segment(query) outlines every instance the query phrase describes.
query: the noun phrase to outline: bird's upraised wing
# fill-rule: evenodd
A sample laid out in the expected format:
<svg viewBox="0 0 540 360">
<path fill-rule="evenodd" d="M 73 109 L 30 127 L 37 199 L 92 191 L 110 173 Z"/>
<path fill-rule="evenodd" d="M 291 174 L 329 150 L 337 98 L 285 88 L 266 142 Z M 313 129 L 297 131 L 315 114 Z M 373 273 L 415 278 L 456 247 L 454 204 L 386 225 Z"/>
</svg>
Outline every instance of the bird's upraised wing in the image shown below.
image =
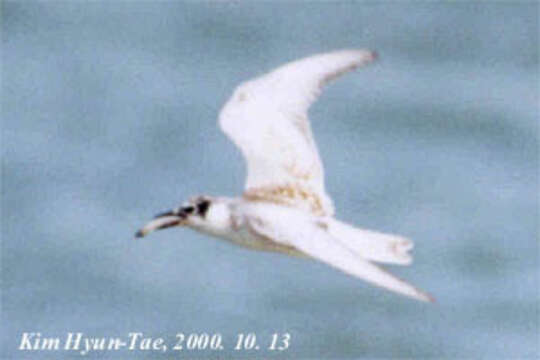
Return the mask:
<svg viewBox="0 0 540 360">
<path fill-rule="evenodd" d="M 249 199 L 267 201 L 298 207 L 318 215 L 333 215 L 334 211 L 332 201 L 325 191 L 323 168 L 312 133 L 307 113 L 310 105 L 315 101 L 324 85 L 338 76 L 375 59 L 375 53 L 365 50 L 343 50 L 313 56 L 286 64 L 269 73 L 240 85 L 220 112 L 219 123 L 221 128 L 241 150 L 247 162 L 247 177 L 244 196 Z"/>
</svg>

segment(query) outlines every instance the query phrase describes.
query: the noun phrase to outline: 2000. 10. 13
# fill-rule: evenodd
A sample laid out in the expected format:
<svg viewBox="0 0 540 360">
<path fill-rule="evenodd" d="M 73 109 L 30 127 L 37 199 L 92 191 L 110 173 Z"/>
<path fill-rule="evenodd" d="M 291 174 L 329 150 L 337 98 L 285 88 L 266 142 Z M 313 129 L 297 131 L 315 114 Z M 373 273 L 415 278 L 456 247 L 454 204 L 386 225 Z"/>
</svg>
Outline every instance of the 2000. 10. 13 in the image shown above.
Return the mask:
<svg viewBox="0 0 540 360">
<path fill-rule="evenodd" d="M 176 342 L 172 349 L 176 351 L 191 350 L 223 350 L 224 348 L 222 335 L 219 333 L 212 334 L 202 333 L 199 334 L 193 333 L 187 335 L 183 333 L 178 333 L 176 336 Z M 270 341 L 266 340 L 263 348 L 272 351 L 283 351 L 289 348 L 291 336 L 289 333 L 273 333 L 271 336 Z M 255 333 L 249 332 L 251 333 L 241 333 L 237 334 L 235 343 L 234 350 L 259 350 L 262 348 L 259 344 Z"/>
</svg>

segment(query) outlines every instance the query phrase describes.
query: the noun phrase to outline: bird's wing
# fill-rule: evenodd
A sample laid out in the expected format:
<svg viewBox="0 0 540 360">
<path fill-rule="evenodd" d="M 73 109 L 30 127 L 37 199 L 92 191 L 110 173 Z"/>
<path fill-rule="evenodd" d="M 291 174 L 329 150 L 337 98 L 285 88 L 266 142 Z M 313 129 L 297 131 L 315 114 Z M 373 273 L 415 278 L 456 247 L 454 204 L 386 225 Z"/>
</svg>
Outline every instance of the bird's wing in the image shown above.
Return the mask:
<svg viewBox="0 0 540 360">
<path fill-rule="evenodd" d="M 313 136 L 307 112 L 309 107 L 316 99 L 326 83 L 344 73 L 374 60 L 375 53 L 365 50 L 343 50 L 313 56 L 286 64 L 269 73 L 240 85 L 222 109 L 219 118 L 220 127 L 241 150 L 247 162 L 247 177 L 244 196 L 249 199 L 268 201 L 302 208 L 318 215 L 333 215 L 333 203 L 325 191 L 323 168 Z"/>
<path fill-rule="evenodd" d="M 246 215 L 247 222 L 252 230 L 281 244 L 293 247 L 318 260 L 351 275 L 362 279 L 370 283 L 418 300 L 432 302 L 433 297 L 389 273 L 379 267 L 360 257 L 329 234 L 322 224 L 318 226 L 317 222 L 289 211 L 260 212 L 256 210 L 251 211 L 251 215 Z"/>
</svg>

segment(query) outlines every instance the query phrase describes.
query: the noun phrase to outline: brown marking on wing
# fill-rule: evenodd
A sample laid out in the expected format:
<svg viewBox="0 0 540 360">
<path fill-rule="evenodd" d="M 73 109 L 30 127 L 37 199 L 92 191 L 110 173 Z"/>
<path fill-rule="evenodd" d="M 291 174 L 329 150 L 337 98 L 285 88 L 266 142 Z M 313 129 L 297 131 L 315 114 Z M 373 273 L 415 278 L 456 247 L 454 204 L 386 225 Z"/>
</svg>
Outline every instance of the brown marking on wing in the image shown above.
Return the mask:
<svg viewBox="0 0 540 360">
<path fill-rule="evenodd" d="M 328 225 L 326 222 L 322 221 L 317 221 L 315 224 L 322 229 L 326 231 L 328 231 L 329 226 Z"/>
<path fill-rule="evenodd" d="M 322 205 L 321 200 L 318 195 L 314 192 L 297 185 L 284 185 L 280 186 L 262 187 L 248 189 L 243 195 L 246 200 L 253 201 L 263 201 L 283 205 L 302 208 L 311 212 L 316 215 L 322 216 L 326 215 Z"/>
<path fill-rule="evenodd" d="M 302 180 L 307 182 L 313 177 L 313 173 L 309 171 L 300 171 L 297 166 L 297 165 L 293 163 L 294 164 L 286 165 L 284 166 L 285 170 L 294 177 L 300 180 Z"/>
</svg>

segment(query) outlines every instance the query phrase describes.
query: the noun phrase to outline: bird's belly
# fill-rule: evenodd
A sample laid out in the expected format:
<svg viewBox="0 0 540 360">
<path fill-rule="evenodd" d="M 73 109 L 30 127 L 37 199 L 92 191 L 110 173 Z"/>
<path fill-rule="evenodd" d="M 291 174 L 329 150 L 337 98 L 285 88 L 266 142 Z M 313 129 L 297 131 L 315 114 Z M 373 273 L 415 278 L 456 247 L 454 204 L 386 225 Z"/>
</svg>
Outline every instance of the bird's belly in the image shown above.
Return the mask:
<svg viewBox="0 0 540 360">
<path fill-rule="evenodd" d="M 236 245 L 249 248 L 253 250 L 277 252 L 286 254 L 288 255 L 304 257 L 305 255 L 293 247 L 278 243 L 269 238 L 256 233 L 243 226 L 235 231 L 230 233 L 225 238 Z"/>
</svg>

